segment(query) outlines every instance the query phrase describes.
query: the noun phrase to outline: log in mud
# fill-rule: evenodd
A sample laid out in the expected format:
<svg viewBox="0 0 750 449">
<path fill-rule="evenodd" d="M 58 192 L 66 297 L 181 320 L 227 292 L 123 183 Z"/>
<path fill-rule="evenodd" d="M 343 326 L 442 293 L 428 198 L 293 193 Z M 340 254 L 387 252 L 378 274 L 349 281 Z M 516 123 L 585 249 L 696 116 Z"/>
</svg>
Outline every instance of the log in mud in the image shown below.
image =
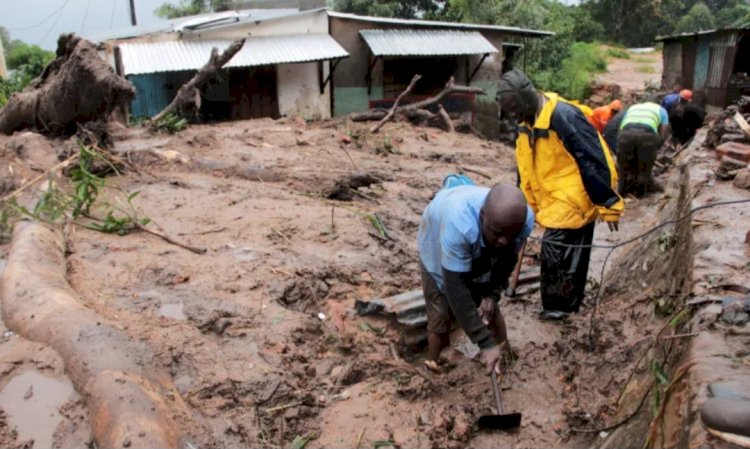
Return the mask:
<svg viewBox="0 0 750 449">
<path fill-rule="evenodd" d="M 133 339 L 115 325 L 79 303 L 66 280 L 65 249 L 61 233 L 36 223 L 19 223 L 16 227 L 10 254 L 3 278 L 3 316 L 8 328 L 29 339 L 50 346 L 62 356 L 66 369 L 76 388 L 86 400 L 91 416 L 93 436 L 98 447 L 177 447 L 181 445 L 181 433 L 175 425 L 176 419 L 185 422 L 189 420 L 185 406 L 169 375 L 158 368 L 152 352 L 142 343 Z"/>
</svg>

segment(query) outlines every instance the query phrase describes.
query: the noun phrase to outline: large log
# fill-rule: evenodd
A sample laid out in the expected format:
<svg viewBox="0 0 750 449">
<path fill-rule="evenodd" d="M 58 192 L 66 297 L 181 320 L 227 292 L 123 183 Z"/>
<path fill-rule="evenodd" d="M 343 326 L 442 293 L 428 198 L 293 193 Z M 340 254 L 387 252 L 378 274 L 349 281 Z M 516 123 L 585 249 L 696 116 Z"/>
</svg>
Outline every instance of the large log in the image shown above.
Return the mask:
<svg viewBox="0 0 750 449">
<path fill-rule="evenodd" d="M 45 69 L 41 76 L 33 81 L 26 89 L 11 96 L 6 106 L 0 109 L 0 132 L 10 134 L 18 130 L 33 128 L 50 135 L 71 134 L 76 132 L 78 123 L 82 123 L 107 119 L 114 109 L 131 101 L 135 95 L 135 89 L 129 81 L 117 75 L 107 63 L 101 58 L 91 42 L 73 34 L 62 34 L 58 40 L 57 57 Z"/>
<path fill-rule="evenodd" d="M 172 102 L 154 117 L 151 122 L 157 122 L 169 113 L 180 113 L 187 109 L 191 109 L 196 110 L 200 109 L 201 97 L 201 90 L 203 86 L 217 75 L 219 70 L 241 49 L 245 42 L 245 38 L 234 41 L 220 56 L 217 48 L 213 48 L 208 62 L 198 71 L 196 75 L 180 88 Z"/>
</svg>

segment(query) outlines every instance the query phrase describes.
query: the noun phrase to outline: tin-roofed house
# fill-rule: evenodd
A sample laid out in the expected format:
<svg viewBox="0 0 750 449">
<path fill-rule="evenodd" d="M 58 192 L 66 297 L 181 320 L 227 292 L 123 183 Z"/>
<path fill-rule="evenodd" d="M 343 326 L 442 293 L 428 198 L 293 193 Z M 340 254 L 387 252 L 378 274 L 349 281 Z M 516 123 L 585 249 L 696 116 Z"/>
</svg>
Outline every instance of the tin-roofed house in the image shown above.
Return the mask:
<svg viewBox="0 0 750 449">
<path fill-rule="evenodd" d="M 663 65 L 662 88 L 671 89 L 677 86 L 693 90 L 701 103 L 704 99 L 708 109 L 717 109 L 724 108 L 742 95 L 750 95 L 750 29 L 721 29 L 662 37 L 655 39 L 663 44 Z"/>
<path fill-rule="evenodd" d="M 246 37 L 246 44 L 225 66 L 220 77 L 209 85 L 203 96 L 199 113 L 202 120 L 228 120 L 297 115 L 310 119 L 330 118 L 330 62 L 348 57 L 348 53 L 328 34 L 328 19 L 324 8 L 305 11 L 278 9 L 232 11 L 189 17 L 167 23 L 158 29 L 134 30 L 117 35 L 96 39 L 104 42 L 104 50 L 117 72 L 135 84 L 137 95 L 130 108 L 131 117 L 152 117 L 168 105 L 180 87 L 191 78 L 209 59 L 213 47 L 222 51 L 238 38 Z"/>
<path fill-rule="evenodd" d="M 410 96 L 410 100 L 417 100 L 435 94 L 443 89 L 449 78 L 453 76 L 457 84 L 477 86 L 484 89 L 485 95 L 454 95 L 446 100 L 445 105 L 449 112 L 470 113 L 473 126 L 488 137 L 495 137 L 500 133 L 498 108 L 495 99 L 497 81 L 503 70 L 528 38 L 541 38 L 554 33 L 513 27 L 363 16 L 329 11 L 331 36 L 350 54 L 349 58 L 340 62 L 334 71 L 333 84 L 333 114 L 338 116 L 366 110 L 373 107 L 388 107 L 408 85 L 415 74 L 423 75 Z"/>
</svg>

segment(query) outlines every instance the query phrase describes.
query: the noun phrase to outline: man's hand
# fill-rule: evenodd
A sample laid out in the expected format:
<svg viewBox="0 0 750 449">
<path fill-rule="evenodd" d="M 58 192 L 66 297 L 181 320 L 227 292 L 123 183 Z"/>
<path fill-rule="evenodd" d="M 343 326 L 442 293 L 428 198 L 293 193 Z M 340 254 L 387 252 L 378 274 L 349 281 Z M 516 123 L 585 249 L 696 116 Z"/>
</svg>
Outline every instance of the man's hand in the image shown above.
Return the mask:
<svg viewBox="0 0 750 449">
<path fill-rule="evenodd" d="M 619 230 L 619 226 L 618 221 L 607 221 L 607 224 L 610 231 L 615 232 Z"/>
<path fill-rule="evenodd" d="M 494 319 L 494 317 L 496 306 L 495 302 L 489 297 L 482 300 L 478 309 L 480 317 L 485 325 L 489 325 Z"/>
<path fill-rule="evenodd" d="M 497 345 L 493 347 L 483 350 L 481 354 L 483 362 L 485 366 L 486 375 L 490 375 L 494 369 L 496 373 L 500 373 L 500 362 L 503 345 Z"/>
</svg>

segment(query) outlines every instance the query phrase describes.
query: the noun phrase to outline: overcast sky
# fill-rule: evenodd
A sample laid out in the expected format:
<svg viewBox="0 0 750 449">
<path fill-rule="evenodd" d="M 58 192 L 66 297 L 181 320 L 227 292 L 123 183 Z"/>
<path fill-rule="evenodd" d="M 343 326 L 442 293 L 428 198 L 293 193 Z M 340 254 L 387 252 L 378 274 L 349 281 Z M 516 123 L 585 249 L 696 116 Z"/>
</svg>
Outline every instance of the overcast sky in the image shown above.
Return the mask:
<svg viewBox="0 0 750 449">
<path fill-rule="evenodd" d="M 0 0 L 0 25 L 9 30 L 12 38 L 39 45 L 47 50 L 55 50 L 57 38 L 61 33 L 70 32 L 82 34 L 130 26 L 129 0 Z M 152 24 L 160 20 L 152 14 L 156 8 L 168 0 L 135 0 L 137 24 Z M 176 4 L 177 0 L 170 0 Z"/>
</svg>

